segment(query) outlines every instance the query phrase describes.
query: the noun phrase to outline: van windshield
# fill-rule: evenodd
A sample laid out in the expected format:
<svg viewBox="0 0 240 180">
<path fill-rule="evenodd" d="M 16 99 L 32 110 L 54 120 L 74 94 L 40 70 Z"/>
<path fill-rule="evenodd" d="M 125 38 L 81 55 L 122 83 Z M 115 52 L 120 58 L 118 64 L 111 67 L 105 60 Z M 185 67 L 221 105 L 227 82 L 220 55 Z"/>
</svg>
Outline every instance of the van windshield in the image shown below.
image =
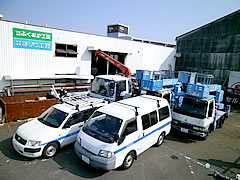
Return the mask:
<svg viewBox="0 0 240 180">
<path fill-rule="evenodd" d="M 41 114 L 38 118 L 39 121 L 44 124 L 51 127 L 58 128 L 62 123 L 66 117 L 67 117 L 68 113 L 66 113 L 55 108 L 51 107 L 50 108 Z"/>
<path fill-rule="evenodd" d="M 82 130 L 87 134 L 90 136 L 95 138 L 101 141 L 108 143 L 113 143 L 114 141 L 114 137 L 117 135 L 122 123 L 122 120 L 120 119 L 98 111 L 96 111 L 88 121 L 85 125 Z"/>
</svg>

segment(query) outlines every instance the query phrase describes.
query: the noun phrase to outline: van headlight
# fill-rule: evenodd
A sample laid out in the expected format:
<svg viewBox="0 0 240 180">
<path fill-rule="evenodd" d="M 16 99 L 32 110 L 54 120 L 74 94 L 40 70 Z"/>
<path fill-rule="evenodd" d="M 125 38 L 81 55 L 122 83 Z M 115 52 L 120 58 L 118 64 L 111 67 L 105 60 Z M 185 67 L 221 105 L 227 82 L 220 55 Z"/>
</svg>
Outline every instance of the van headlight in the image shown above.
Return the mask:
<svg viewBox="0 0 240 180">
<path fill-rule="evenodd" d="M 41 142 L 42 141 L 39 141 L 29 140 L 27 144 L 28 146 L 37 147 L 35 146 L 40 146 Z"/>
<path fill-rule="evenodd" d="M 78 135 L 77 137 L 77 142 L 80 146 L 81 144 L 81 139 Z"/>
<path fill-rule="evenodd" d="M 98 155 L 102 157 L 109 158 L 111 158 L 113 156 L 113 152 L 102 150 L 100 150 Z"/>
</svg>

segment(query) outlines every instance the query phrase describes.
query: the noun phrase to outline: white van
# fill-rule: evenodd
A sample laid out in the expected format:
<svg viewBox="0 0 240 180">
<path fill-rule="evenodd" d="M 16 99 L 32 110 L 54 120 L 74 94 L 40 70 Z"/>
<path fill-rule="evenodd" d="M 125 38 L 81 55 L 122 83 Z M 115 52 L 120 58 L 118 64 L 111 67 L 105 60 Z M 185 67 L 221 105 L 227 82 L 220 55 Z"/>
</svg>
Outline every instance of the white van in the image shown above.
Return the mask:
<svg viewBox="0 0 240 180">
<path fill-rule="evenodd" d="M 58 104 L 54 105 L 41 114 L 39 117 L 27 122 L 20 126 L 18 128 L 12 139 L 12 143 L 15 150 L 19 153 L 24 156 L 31 157 L 37 157 L 42 156 L 45 158 L 49 158 L 55 155 L 58 149 L 62 147 L 71 143 L 75 142 L 77 135 L 84 123 L 91 115 L 96 109 L 102 106 L 107 104 L 107 102 L 103 100 L 89 97 L 75 97 L 62 104 Z"/>
<path fill-rule="evenodd" d="M 159 147 L 163 142 L 165 136 L 169 134 L 171 127 L 171 121 L 172 121 L 169 104 L 166 99 L 148 95 L 139 96 L 112 103 L 100 108 L 92 115 L 79 133 L 75 145 L 75 151 L 79 158 L 94 167 L 97 168 L 108 170 L 114 169 L 122 165 L 123 169 L 129 168 L 137 157 L 140 154 L 155 144 Z"/>
</svg>

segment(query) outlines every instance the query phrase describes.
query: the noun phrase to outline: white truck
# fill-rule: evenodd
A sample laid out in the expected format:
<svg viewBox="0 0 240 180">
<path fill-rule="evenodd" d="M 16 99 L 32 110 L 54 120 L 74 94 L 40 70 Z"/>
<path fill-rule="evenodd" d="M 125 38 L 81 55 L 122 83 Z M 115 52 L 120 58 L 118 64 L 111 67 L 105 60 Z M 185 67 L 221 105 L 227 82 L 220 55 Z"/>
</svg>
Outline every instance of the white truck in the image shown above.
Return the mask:
<svg viewBox="0 0 240 180">
<path fill-rule="evenodd" d="M 221 128 L 226 118 L 228 118 L 228 112 L 219 110 L 216 109 L 216 104 L 215 100 L 213 96 L 206 98 L 197 98 L 186 96 L 177 96 L 176 98 L 175 96 L 176 103 L 173 107 L 172 114 L 173 119 L 172 124 L 172 128 L 180 131 L 186 133 L 195 135 L 201 137 L 205 139 L 211 131 L 215 130 L 216 127 Z M 179 101 L 183 101 L 180 104 Z"/>
<path fill-rule="evenodd" d="M 45 158 L 49 158 L 54 156 L 59 148 L 60 148 L 76 141 L 76 137 L 81 128 L 92 113 L 98 108 L 107 104 L 106 100 L 91 97 L 84 95 L 77 95 L 66 98 L 62 104 L 58 104 L 54 105 L 44 112 L 38 117 L 34 119 L 19 126 L 15 134 L 13 135 L 12 142 L 14 149 L 19 153 L 24 156 L 31 157 L 37 157 L 42 156 Z"/>
<path fill-rule="evenodd" d="M 159 80 L 160 76 L 159 72 L 148 71 L 140 70 L 136 70 L 136 78 L 132 78 L 130 69 L 123 64 L 119 62 L 99 49 L 95 52 L 96 57 L 97 55 L 119 68 L 124 76 L 118 75 L 102 75 L 96 76 L 92 84 L 90 96 L 100 98 L 104 98 L 112 102 L 118 101 L 124 99 L 131 97 L 134 97 L 141 94 L 146 94 L 153 95 L 166 98 L 170 103 L 171 95 L 171 90 L 162 88 L 165 86 L 170 86 L 176 83 L 176 79 L 167 79 Z"/>
<path fill-rule="evenodd" d="M 201 75 L 185 72 L 182 72 L 179 76 L 180 81 L 182 81 L 185 87 L 183 91 L 178 92 L 175 97 L 172 109 L 172 115 L 173 119 L 172 124 L 172 128 L 181 132 L 195 135 L 200 137 L 206 139 L 209 133 L 217 128 L 221 128 L 225 120 L 229 115 L 230 107 L 227 106 L 228 110 L 223 110 L 224 105 L 220 102 L 223 100 L 223 92 L 220 85 L 212 84 L 210 82 L 212 76 L 208 76 L 202 75 L 200 76 L 204 78 L 204 82 L 209 82 L 209 84 L 204 84 L 196 83 L 196 78 Z M 181 78 L 184 76 L 189 78 Z M 189 84 L 189 80 L 192 81 Z"/>
<path fill-rule="evenodd" d="M 169 104 L 166 99 L 148 95 L 143 95 L 111 103 L 100 108 L 92 115 L 84 126 L 80 131 L 77 137 L 77 140 L 75 144 L 75 151 L 79 158 L 88 164 L 96 168 L 108 170 L 114 169 L 121 166 L 125 169 L 130 168 L 135 158 L 143 152 L 155 144 L 159 146 L 163 143 L 164 139 L 170 132 L 172 119 Z"/>
</svg>

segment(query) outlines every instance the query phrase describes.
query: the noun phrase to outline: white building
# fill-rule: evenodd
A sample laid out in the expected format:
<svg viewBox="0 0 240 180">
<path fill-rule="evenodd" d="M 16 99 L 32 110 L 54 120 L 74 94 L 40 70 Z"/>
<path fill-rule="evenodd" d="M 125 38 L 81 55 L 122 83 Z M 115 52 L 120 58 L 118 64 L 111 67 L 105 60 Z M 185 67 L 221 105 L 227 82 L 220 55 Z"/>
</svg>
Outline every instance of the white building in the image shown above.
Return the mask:
<svg viewBox="0 0 240 180">
<path fill-rule="evenodd" d="M 91 73 L 92 69 L 97 68 L 99 73 L 112 73 L 117 70 L 103 60 L 97 61 L 93 53 L 98 49 L 111 54 L 117 59 L 131 69 L 133 75 L 137 69 L 154 70 L 168 70 L 170 66 L 174 71 L 175 63 L 175 50 L 174 45 L 165 44 L 157 42 L 143 40 L 126 37 L 119 38 L 96 35 L 46 27 L 6 21 L 0 19 L 0 94 L 6 93 L 11 94 L 25 92 L 46 91 L 50 88 L 52 84 L 59 87 L 67 87 L 84 88 L 85 83 L 90 82 L 89 80 L 95 78 Z"/>
</svg>

